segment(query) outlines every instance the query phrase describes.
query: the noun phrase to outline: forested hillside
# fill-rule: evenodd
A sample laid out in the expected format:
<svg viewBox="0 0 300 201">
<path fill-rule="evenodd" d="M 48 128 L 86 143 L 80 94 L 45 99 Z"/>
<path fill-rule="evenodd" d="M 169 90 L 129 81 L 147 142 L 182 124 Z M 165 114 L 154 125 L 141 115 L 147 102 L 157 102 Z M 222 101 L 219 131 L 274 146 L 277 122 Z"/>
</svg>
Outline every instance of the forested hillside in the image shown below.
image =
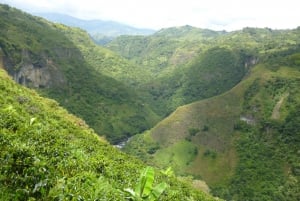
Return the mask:
<svg viewBox="0 0 300 201">
<path fill-rule="evenodd" d="M 204 29 L 200 29 L 189 26 L 178 27 L 163 29 L 150 36 L 122 36 L 105 45 L 110 49 L 117 52 L 130 61 L 144 69 L 144 73 L 148 76 L 139 82 L 138 89 L 148 92 L 144 96 L 150 105 L 155 105 L 154 110 L 159 114 L 164 116 L 175 110 L 178 106 L 193 102 L 193 101 L 214 96 L 226 91 L 230 89 L 241 80 L 246 71 L 244 64 L 251 58 L 252 54 L 247 52 L 243 52 L 238 48 L 234 48 L 223 46 L 219 46 L 216 43 L 217 38 L 226 34 L 226 32 L 218 32 Z"/>
<path fill-rule="evenodd" d="M 137 84 L 145 80 L 149 75 L 145 73 L 145 69 L 144 69 L 111 51 L 105 48 L 94 43 L 94 42 L 88 34 L 88 33 L 81 29 L 77 28 L 73 28 L 65 26 L 60 26 L 60 30 L 68 37 L 81 52 L 86 62 L 90 65 L 96 70 L 100 73 L 113 78 L 125 84 L 128 88 L 133 87 L 135 88 Z"/>
<path fill-rule="evenodd" d="M 151 105 L 155 105 L 156 112 L 162 115 L 166 115 L 173 111 L 179 106 L 198 100 L 215 96 L 220 94 L 228 90 L 238 83 L 253 65 L 260 61 L 276 62 L 276 52 L 286 50 L 300 43 L 299 36 L 299 29 L 291 30 L 280 30 L 245 28 L 243 30 L 231 32 L 219 32 L 187 26 L 178 27 L 163 29 L 150 36 L 122 36 L 114 40 L 105 46 L 118 53 L 144 69 L 147 76 L 138 86 L 142 91 L 146 91 L 150 93 L 144 95 Z"/>
<path fill-rule="evenodd" d="M 300 118 L 300 28 L 288 30 L 274 30 L 267 28 L 246 28 L 233 32 L 215 31 L 187 26 L 163 29 L 149 36 L 119 36 L 104 47 L 96 45 L 87 33 L 83 30 L 49 22 L 5 5 L 0 5 L 0 67 L 5 69 L 15 82 L 34 89 L 41 95 L 56 99 L 58 102 L 42 99 L 34 92 L 15 84 L 1 70 L 1 136 L 1 162 L 0 193 L 4 200 L 45 199 L 94 199 L 100 194 L 107 196 L 107 200 L 124 200 L 123 189 L 138 183 L 139 171 L 144 165 L 139 161 L 119 152 L 88 128 L 87 124 L 111 143 L 127 142 L 123 150 L 141 159 L 146 163 L 163 169 L 171 167 L 162 173 L 156 170 L 158 187 L 166 187 L 164 180 L 170 187 L 162 196 L 162 200 L 194 200 L 211 199 L 179 182 L 173 177 L 172 170 L 184 180 L 196 187 L 208 190 L 207 184 L 212 194 L 228 200 L 283 200 L 298 201 L 300 194 Z M 58 104 L 83 119 L 71 116 L 61 109 Z"/>
<path fill-rule="evenodd" d="M 150 36 L 121 36 L 107 44 L 105 46 L 140 66 L 150 73 L 150 79 L 154 79 L 163 75 L 170 73 L 175 69 L 180 67 L 198 55 L 199 52 L 213 42 L 214 38 L 225 33 L 226 32 L 217 32 L 209 30 L 195 28 L 190 26 L 185 26 L 183 27 L 178 27 L 163 29 Z M 144 82 L 150 81 L 147 78 Z"/>
<path fill-rule="evenodd" d="M 16 84 L 6 73 L 3 69 L 0 69 L 0 164 L 0 200 L 6 201 L 11 200 L 94 200 L 105 200 L 109 201 L 124 200 L 129 200 L 129 196 L 124 189 L 128 188 L 133 189 L 141 182 L 139 176 L 145 166 L 142 162 L 119 151 L 97 135 L 92 129 L 87 126 L 83 120 L 70 114 L 64 109 L 60 107 L 56 101 L 40 97 L 36 92 Z M 155 169 L 155 176 L 147 175 L 149 180 L 153 179 L 154 184 L 164 184 L 165 188 L 152 187 L 152 182 L 147 180 L 147 189 L 141 187 L 141 195 L 148 197 L 154 193 L 159 196 L 159 200 L 204 200 L 211 201 L 215 199 L 210 196 L 195 190 L 189 184 L 180 182 L 172 175 L 168 176 Z"/>
<path fill-rule="evenodd" d="M 4 67 L 15 80 L 21 84 L 37 89 L 41 94 L 55 99 L 63 106 L 75 114 L 81 117 L 93 128 L 99 133 L 106 136 L 113 143 L 151 127 L 158 120 L 158 116 L 151 110 L 149 106 L 142 101 L 132 89 L 125 84 L 117 81 L 110 76 L 104 75 L 107 68 L 115 66 L 127 68 L 129 63 L 106 50 L 99 48 L 97 50 L 97 63 L 93 63 L 84 57 L 88 54 L 83 51 L 91 42 L 83 37 L 87 44 L 81 43 L 75 45 L 76 40 L 69 36 L 78 33 L 77 39 L 83 32 L 77 29 L 72 29 L 59 24 L 54 24 L 46 21 L 41 18 L 37 18 L 5 5 L 1 5 L 0 10 L 1 17 L 0 20 L 0 44 L 1 60 Z M 99 68 L 103 69 L 104 74 L 100 73 Z M 94 50 L 89 52 L 95 55 Z"/>
<path fill-rule="evenodd" d="M 129 141 L 124 150 L 150 163 L 165 167 L 172 166 L 176 173 L 183 175 L 190 174 L 196 179 L 202 179 L 207 182 L 214 194 L 229 200 L 297 200 L 300 195 L 299 155 L 300 133 L 299 115 L 300 93 L 299 89 L 300 83 L 300 76 L 299 55 L 300 49 L 299 42 L 293 41 L 296 37 L 287 39 L 294 44 L 276 49 L 265 51 L 261 49 L 257 54 L 258 64 L 251 68 L 247 75 L 240 83 L 224 94 L 180 107 L 168 117 L 144 134 L 135 136 Z M 293 35 L 299 34 L 299 30 L 292 30 Z"/>
</svg>

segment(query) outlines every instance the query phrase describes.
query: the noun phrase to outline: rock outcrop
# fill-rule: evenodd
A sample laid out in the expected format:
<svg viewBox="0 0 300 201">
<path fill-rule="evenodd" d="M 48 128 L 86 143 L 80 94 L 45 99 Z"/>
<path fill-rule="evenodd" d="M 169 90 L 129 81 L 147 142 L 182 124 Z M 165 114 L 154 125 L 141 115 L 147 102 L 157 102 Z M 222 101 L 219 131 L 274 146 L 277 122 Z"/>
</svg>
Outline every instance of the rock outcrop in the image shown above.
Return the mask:
<svg viewBox="0 0 300 201">
<path fill-rule="evenodd" d="M 28 51 L 24 50 L 20 53 L 21 55 L 21 61 L 18 65 L 13 65 L 12 62 L 9 62 L 9 58 L 0 59 L 0 60 L 4 60 L 3 66 L 15 81 L 18 83 L 31 88 L 48 88 L 56 86 L 61 86 L 66 83 L 65 79 L 63 75 L 60 71 L 55 65 L 53 61 L 44 55 L 38 59 L 32 59 L 33 55 L 32 57 Z"/>
</svg>

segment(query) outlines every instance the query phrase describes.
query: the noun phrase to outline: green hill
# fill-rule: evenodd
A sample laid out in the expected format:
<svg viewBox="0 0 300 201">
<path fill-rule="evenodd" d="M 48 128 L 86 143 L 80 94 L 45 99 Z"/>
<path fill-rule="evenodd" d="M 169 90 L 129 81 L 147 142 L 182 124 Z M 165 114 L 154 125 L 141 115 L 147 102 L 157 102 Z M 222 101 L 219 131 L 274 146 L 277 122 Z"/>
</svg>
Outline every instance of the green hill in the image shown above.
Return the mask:
<svg viewBox="0 0 300 201">
<path fill-rule="evenodd" d="M 207 182 L 214 194 L 229 200 L 297 200 L 299 196 L 300 179 L 299 168 L 299 157 L 300 131 L 299 116 L 300 92 L 299 88 L 300 84 L 299 46 L 292 46 L 287 50 L 281 50 L 269 52 L 262 56 L 264 61 L 254 67 L 240 83 L 224 94 L 180 107 L 173 113 L 150 130 L 141 135 L 134 136 L 127 144 L 124 150 L 150 163 L 165 167 L 171 166 L 179 175 L 193 175 L 195 179 L 202 179 Z"/>
<path fill-rule="evenodd" d="M 299 29 L 289 30 L 278 30 L 251 28 L 245 28 L 242 30 L 230 32 L 219 32 L 191 27 L 192 26 L 182 26 L 163 29 L 150 36 L 120 36 L 105 46 L 118 53 L 143 69 L 144 76 L 139 71 L 135 74 L 145 78 L 138 82 L 137 88 L 150 93 L 144 93 L 145 101 L 154 106 L 154 110 L 161 115 L 165 116 L 173 111 L 180 106 L 198 100 L 211 97 L 223 93 L 231 88 L 238 83 L 251 67 L 260 61 L 266 61 L 275 60 L 274 56 L 276 52 L 286 50 L 295 45 L 299 44 Z"/>
<path fill-rule="evenodd" d="M 123 189 L 134 187 L 138 181 L 140 172 L 145 166 L 142 162 L 119 151 L 97 135 L 93 130 L 86 125 L 84 121 L 70 114 L 64 109 L 60 107 L 56 101 L 40 97 L 36 92 L 16 84 L 6 73 L 3 69 L 0 69 L 0 161 L 0 200 L 6 201 L 11 200 L 114 200 L 128 200 Z M 178 181 L 174 176 L 167 176 L 155 169 L 155 183 L 165 182 L 169 186 L 159 200 L 216 200 L 210 196 L 195 190 L 189 184 Z"/>
<path fill-rule="evenodd" d="M 41 18 L 37 18 L 5 5 L 0 5 L 0 12 L 1 16 L 0 23 L 0 48 L 1 59 L 4 67 L 17 82 L 36 89 L 42 94 L 55 99 L 63 106 L 75 114 L 81 117 L 94 129 L 99 133 L 105 135 L 110 142 L 115 143 L 127 137 L 151 127 L 159 118 L 145 102 L 139 98 L 134 90 L 122 83 L 112 78 L 118 76 L 107 76 L 107 69 L 110 68 L 110 72 L 114 72 L 113 67 L 118 66 L 123 71 L 116 73 L 117 75 L 129 70 L 130 64 L 123 59 L 118 57 L 109 51 L 91 44 L 91 41 L 83 31 L 76 29 L 72 29 L 59 24 L 54 24 L 46 21 Z M 97 57 L 90 59 L 89 54 Z M 89 53 L 85 52 L 88 48 Z"/>
<path fill-rule="evenodd" d="M 190 26 L 184 26 L 182 27 L 178 27 L 163 29 L 149 36 L 121 36 L 115 39 L 106 45 L 105 46 L 124 57 L 128 59 L 145 70 L 151 76 L 147 79 L 145 79 L 143 83 L 156 78 L 171 73 L 175 69 L 179 67 L 198 55 L 202 48 L 206 47 L 216 37 L 223 34 L 223 32 L 217 32 L 209 30 L 195 28 Z"/>
<path fill-rule="evenodd" d="M 106 136 L 109 141 L 115 143 L 150 128 L 163 116 L 169 116 L 153 128 L 139 135 L 130 138 L 124 150 L 155 166 L 166 168 L 170 166 L 185 180 L 197 187 L 204 186 L 203 180 L 208 184 L 213 194 L 229 200 L 297 200 L 300 196 L 299 126 L 300 28 L 289 30 L 279 30 L 248 28 L 232 32 L 218 32 L 186 26 L 164 29 L 150 36 L 121 36 L 107 44 L 108 50 L 95 44 L 83 30 L 49 22 L 22 12 L 3 4 L 0 8 L 0 64 L 16 82 L 37 89 L 40 94 L 56 99 L 65 108 L 82 118 L 98 133 Z M 82 196 L 91 200 L 100 193 L 114 200 L 123 199 L 119 190 L 137 183 L 136 175 L 143 166 L 140 162 L 118 152 L 103 141 L 100 147 L 111 147 L 102 152 L 95 151 L 90 157 L 90 149 L 100 146 L 92 139 L 81 136 L 77 126 L 86 127 L 85 122 L 74 117 L 69 117 L 65 112 L 60 116 L 60 110 L 56 102 L 50 101 L 49 114 L 41 113 L 40 105 L 46 104 L 35 94 L 33 98 L 28 98 L 32 92 L 13 84 L 4 74 L 1 119 L 3 133 L 1 155 L 3 164 L 0 179 L 5 182 L 1 187 L 2 196 L 11 200 L 33 197 L 40 200 L 42 195 L 49 199 L 78 199 Z M 166 193 L 164 199 L 169 200 L 202 200 L 201 195 L 158 173 L 158 182 L 166 179 L 175 189 Z M 107 184 L 110 188 L 97 188 L 96 184 L 102 186 Z M 50 143 L 51 146 L 40 147 L 41 143 Z M 34 175 L 41 170 L 44 176 Z M 46 165 L 52 164 L 48 174 Z M 84 129 L 83 133 L 94 133 Z M 62 189 L 67 189 L 70 193 L 66 194 Z M 36 137 L 44 132 L 46 136 Z M 120 165 L 125 161 L 129 161 L 124 166 Z M 9 95 L 8 91 L 19 95 Z M 62 157 L 70 157 L 65 162 Z M 93 190 L 77 191 L 88 188 Z M 58 133 L 64 133 L 60 139 Z M 88 192 L 96 192 L 93 196 Z M 15 183 L 11 178 L 17 178 Z M 86 162 L 88 157 L 92 161 Z"/>
<path fill-rule="evenodd" d="M 157 106 L 154 108 L 159 108 L 158 112 L 165 112 L 161 114 L 169 113 L 177 108 L 177 107 L 194 101 L 211 97 L 218 95 L 230 89 L 238 83 L 243 78 L 247 71 L 244 64 L 248 61 L 244 54 L 239 49 L 235 49 L 219 47 L 212 47 L 200 54 L 184 67 L 177 69 L 170 75 L 156 79 L 144 85 L 145 88 L 149 90 L 150 94 L 149 100 L 152 100 L 152 104 Z"/>
<path fill-rule="evenodd" d="M 175 110 L 179 106 L 198 100 L 214 96 L 227 91 L 240 81 L 245 74 L 247 70 L 244 65 L 251 58 L 255 58 L 252 52 L 246 51 L 242 52 L 240 47 L 234 47 L 220 46 L 216 43 L 217 39 L 229 33 L 223 32 L 219 32 L 191 27 L 192 26 L 185 26 L 181 27 L 175 27 L 161 30 L 150 36 L 122 36 L 107 44 L 107 47 L 128 59 L 133 63 L 143 68 L 143 71 L 146 75 L 142 81 L 138 81 L 139 85 L 137 85 L 138 90 L 149 92 L 144 94 L 145 101 L 154 106 L 153 109 L 159 114 L 164 116 Z M 139 70 L 135 74 L 140 75 Z"/>
<path fill-rule="evenodd" d="M 126 59 L 107 49 L 98 45 L 96 45 L 89 35 L 85 31 L 78 28 L 73 28 L 61 25 L 60 26 L 60 31 L 62 31 L 68 39 L 72 41 L 76 47 L 80 50 L 86 62 L 90 65 L 100 73 L 109 77 L 111 77 L 121 82 L 126 84 L 128 88 L 133 87 L 140 82 L 146 77 L 148 77 L 144 69 L 134 64 Z"/>
</svg>

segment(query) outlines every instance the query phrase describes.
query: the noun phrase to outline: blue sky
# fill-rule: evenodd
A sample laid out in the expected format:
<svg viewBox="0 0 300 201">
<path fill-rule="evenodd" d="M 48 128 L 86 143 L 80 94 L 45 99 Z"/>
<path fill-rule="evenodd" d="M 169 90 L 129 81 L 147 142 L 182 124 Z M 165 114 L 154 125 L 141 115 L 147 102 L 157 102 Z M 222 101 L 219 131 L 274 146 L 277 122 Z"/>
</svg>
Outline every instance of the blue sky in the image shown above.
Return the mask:
<svg viewBox="0 0 300 201">
<path fill-rule="evenodd" d="M 207 28 L 215 30 L 225 30 L 230 31 L 240 29 L 244 27 L 267 27 L 277 29 L 295 28 L 300 26 L 300 19 L 299 4 L 297 0 L 272 0 L 205 0 L 135 0 L 0 0 L 1 3 L 5 3 L 28 12 L 57 12 L 69 15 L 83 19 L 94 19 L 111 20 L 142 28 L 148 28 L 157 29 L 175 26 L 190 25 L 202 28 Z"/>
</svg>

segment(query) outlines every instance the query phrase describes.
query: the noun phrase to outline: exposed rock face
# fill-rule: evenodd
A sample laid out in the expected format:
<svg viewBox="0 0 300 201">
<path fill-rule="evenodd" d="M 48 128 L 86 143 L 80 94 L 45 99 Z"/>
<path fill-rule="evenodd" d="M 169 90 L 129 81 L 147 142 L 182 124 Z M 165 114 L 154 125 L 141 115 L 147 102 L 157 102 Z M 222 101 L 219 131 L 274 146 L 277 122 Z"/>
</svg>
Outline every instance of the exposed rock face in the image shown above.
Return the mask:
<svg viewBox="0 0 300 201">
<path fill-rule="evenodd" d="M 55 65 L 54 65 L 52 60 L 45 57 L 44 58 L 40 58 L 38 62 L 36 60 L 35 62 L 30 58 L 30 54 L 26 51 L 22 51 L 22 59 L 21 63 L 17 65 L 17 68 L 10 63 L 9 60 L 4 61 L 4 67 L 17 83 L 24 85 L 31 88 L 47 88 L 55 86 L 60 86 L 65 84 L 65 79 L 63 75 Z"/>
<path fill-rule="evenodd" d="M 41 88 L 48 88 L 54 85 L 59 85 L 64 83 L 64 81 L 63 77 L 55 66 L 51 65 L 47 65 L 42 67 L 37 67 L 32 64 L 26 64 L 21 67 L 20 70 L 13 75 L 14 80 L 19 83 L 28 87 Z"/>
<path fill-rule="evenodd" d="M 254 125 L 256 123 L 254 117 L 250 116 L 251 115 L 247 115 L 245 116 L 241 116 L 240 119 L 241 121 L 245 121 L 246 123 L 250 125 Z"/>
</svg>

